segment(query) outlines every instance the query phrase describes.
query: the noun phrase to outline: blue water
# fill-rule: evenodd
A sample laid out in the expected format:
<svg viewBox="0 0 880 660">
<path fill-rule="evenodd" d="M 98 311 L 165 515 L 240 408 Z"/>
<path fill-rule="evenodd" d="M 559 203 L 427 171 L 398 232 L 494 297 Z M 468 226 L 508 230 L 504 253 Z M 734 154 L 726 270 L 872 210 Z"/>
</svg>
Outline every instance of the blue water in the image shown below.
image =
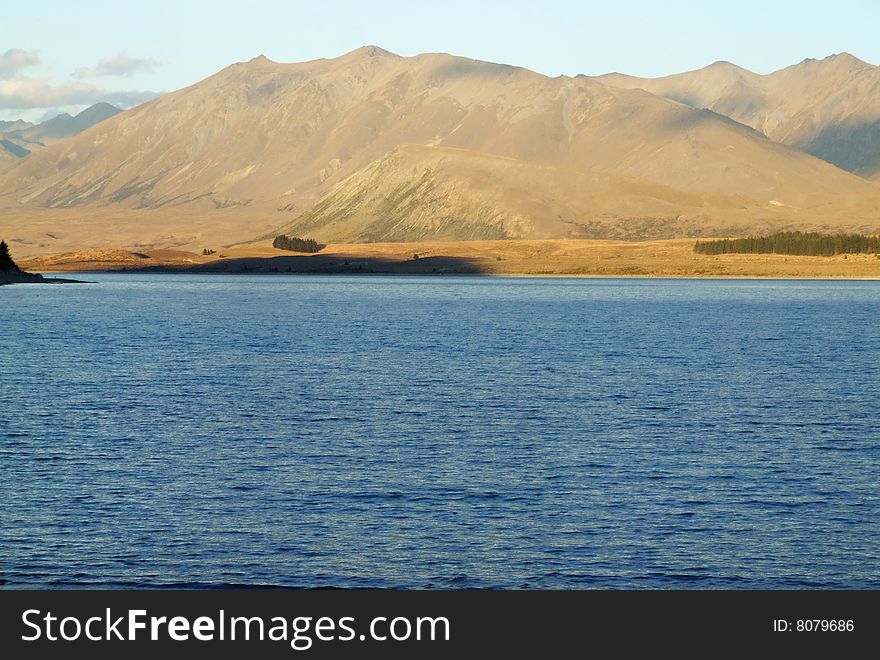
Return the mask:
<svg viewBox="0 0 880 660">
<path fill-rule="evenodd" d="M 827 282 L 173 275 L 83 275 L 97 284 L 0 287 L 0 580 L 14 587 L 283 585 L 303 587 L 700 588 L 879 588 L 880 567 L 880 282 Z"/>
</svg>

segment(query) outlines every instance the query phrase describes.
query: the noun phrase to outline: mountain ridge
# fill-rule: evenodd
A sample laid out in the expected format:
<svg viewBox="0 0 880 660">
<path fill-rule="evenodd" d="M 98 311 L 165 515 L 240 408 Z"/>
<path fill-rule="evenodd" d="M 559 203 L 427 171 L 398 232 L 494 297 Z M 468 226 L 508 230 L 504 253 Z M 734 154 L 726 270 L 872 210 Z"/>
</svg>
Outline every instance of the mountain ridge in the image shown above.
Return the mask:
<svg viewBox="0 0 880 660">
<path fill-rule="evenodd" d="M 820 60 L 811 58 L 765 75 L 758 74 L 734 65 L 722 66 L 715 63 L 704 68 L 657 78 L 642 78 L 620 74 L 607 74 L 593 79 L 609 85 L 627 89 L 639 88 L 693 107 L 710 109 L 758 130 L 775 141 L 797 148 L 868 179 L 880 180 L 880 68 L 845 52 L 831 55 Z"/>
<path fill-rule="evenodd" d="M 6 158 L 0 152 L 0 162 L 10 159 L 10 155 L 16 158 L 21 158 L 66 138 L 77 134 L 121 112 L 119 108 L 105 102 L 98 102 L 82 110 L 74 116 L 67 113 L 61 113 L 45 121 L 35 124 L 21 120 L 9 122 L 0 122 L 0 137 L 6 144 L 0 145 L 6 149 Z"/>
<path fill-rule="evenodd" d="M 203 82 L 157 99 L 125 114 L 126 126 L 113 121 L 103 123 L 98 143 L 121 143 L 129 159 L 117 157 L 129 178 L 109 180 L 103 170 L 91 175 L 80 168 L 76 186 L 58 178 L 20 198 L 52 206 L 73 206 L 95 200 L 147 208 L 212 196 L 217 204 L 245 205 L 256 201 L 281 202 L 287 191 L 306 188 L 305 205 L 315 200 L 327 180 L 333 184 L 403 143 L 437 144 L 580 168 L 603 168 L 681 188 L 718 192 L 733 177 L 746 186 L 768 178 L 747 161 L 735 173 L 695 152 L 715 149 L 713 139 L 748 143 L 742 147 L 762 151 L 769 160 L 783 152 L 768 142 L 760 145 L 738 125 L 702 111 L 690 111 L 638 91 L 619 91 L 590 81 L 567 78 L 552 79 L 521 68 L 444 55 L 428 54 L 406 59 L 368 46 L 334 59 L 278 65 L 264 58 L 229 66 Z M 64 169 L 69 178 L 72 159 L 107 157 L 90 133 L 0 174 L 5 190 L 21 189 L 14 175 L 40 183 Z M 277 182 L 272 189 L 252 191 L 239 182 L 273 166 L 289 169 L 292 184 Z M 211 161 L 213 180 L 199 181 L 195 192 L 165 185 L 172 180 L 193 180 L 194 157 Z M 167 153 L 177 149 L 176 164 L 165 159 L 160 169 L 154 157 L 133 143 L 161 142 Z M 224 159 L 238 161 L 227 170 L 218 166 L 219 150 L 210 142 L 223 139 L 245 146 L 238 154 L 223 148 Z M 302 149 L 292 157 L 311 158 L 308 167 L 292 168 L 278 152 L 282 146 Z M 152 119 L 149 134 L 125 141 L 143 127 L 143 119 Z M 171 144 L 168 129 L 186 142 Z M 654 152 L 651 159 L 639 154 L 648 148 Z M 523 98 L 511 100 L 514 86 Z M 613 135 L 615 145 L 598 131 Z M 55 155 L 54 163 L 40 166 Z M 163 194 L 150 196 L 158 187 Z M 707 137 L 708 130 L 721 135 Z"/>
<path fill-rule="evenodd" d="M 407 240 L 433 235 L 452 240 L 458 235 L 527 237 L 700 235 L 700 221 L 705 229 L 746 231 L 803 225 L 832 228 L 880 225 L 880 188 L 794 148 L 772 141 L 759 131 L 712 110 L 700 109 L 639 89 L 625 89 L 585 77 L 547 77 L 524 68 L 435 53 L 404 57 L 367 45 L 336 58 L 279 64 L 263 56 L 232 64 L 200 82 L 134 108 L 0 170 L 0 206 L 9 209 L 127 210 L 143 214 L 145 235 L 155 214 L 175 214 L 184 236 L 191 218 L 223 212 L 224 223 L 240 214 L 243 231 L 257 217 L 280 228 L 307 227 L 318 236 L 380 241 L 388 238 L 377 227 Z M 319 211 L 351 202 L 353 188 L 385 190 L 377 171 L 425 196 L 425 209 L 443 210 L 443 226 L 398 208 L 390 217 L 376 217 L 388 209 L 372 197 L 370 203 L 353 209 L 345 231 L 335 210 L 321 216 Z M 442 177 L 432 185 L 445 191 L 445 201 L 418 187 L 426 168 L 438 167 Z M 732 79 L 742 76 L 734 66 L 719 62 L 715 68 Z M 471 212 L 484 226 L 463 221 L 462 214 Z M 552 180 L 584 182 L 583 191 Z M 180 237 L 165 237 L 169 245 L 185 245 Z M 509 201 L 498 200 L 497 190 L 505 190 Z M 633 216 L 646 226 L 632 230 Z M 335 227 L 314 225 L 321 218 Z M 508 159 L 504 167 L 491 158 Z"/>
</svg>

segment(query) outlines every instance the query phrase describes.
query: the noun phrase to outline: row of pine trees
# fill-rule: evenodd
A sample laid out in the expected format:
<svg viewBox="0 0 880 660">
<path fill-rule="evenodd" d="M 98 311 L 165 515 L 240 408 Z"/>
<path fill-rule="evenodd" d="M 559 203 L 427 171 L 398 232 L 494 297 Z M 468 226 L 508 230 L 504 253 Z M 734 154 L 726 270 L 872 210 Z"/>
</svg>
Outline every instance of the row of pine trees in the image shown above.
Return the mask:
<svg viewBox="0 0 880 660">
<path fill-rule="evenodd" d="M 858 234 L 825 234 L 810 232 L 790 231 L 759 237 L 737 238 L 706 241 L 697 241 L 693 251 L 701 254 L 714 255 L 738 253 L 747 254 L 775 254 L 817 256 L 831 256 L 839 254 L 874 253 L 880 254 L 880 236 L 873 236 Z"/>
</svg>

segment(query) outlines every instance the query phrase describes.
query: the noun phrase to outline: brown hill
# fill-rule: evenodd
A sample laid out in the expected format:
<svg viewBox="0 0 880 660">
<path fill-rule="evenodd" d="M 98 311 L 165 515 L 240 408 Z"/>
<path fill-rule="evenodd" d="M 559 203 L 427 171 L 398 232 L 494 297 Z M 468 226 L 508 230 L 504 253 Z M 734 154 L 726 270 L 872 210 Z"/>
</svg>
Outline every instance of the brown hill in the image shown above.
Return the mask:
<svg viewBox="0 0 880 660">
<path fill-rule="evenodd" d="M 638 78 L 619 74 L 611 74 L 594 79 L 606 84 L 627 89 L 643 89 L 696 108 L 707 108 L 758 130 L 774 140 L 803 150 L 847 170 L 869 178 L 880 178 L 880 68 L 845 53 L 818 60 L 809 59 L 764 77 L 726 62 L 718 62 L 703 69 L 655 79 Z"/>
<path fill-rule="evenodd" d="M 316 235 L 336 235 L 371 240 L 438 234 L 448 238 L 504 235 L 549 237 L 591 234 L 590 223 L 600 222 L 603 235 L 628 235 L 633 229 L 607 230 L 614 219 L 661 218 L 662 233 L 699 234 L 698 222 L 754 229 L 777 224 L 880 226 L 880 190 L 822 161 L 772 141 L 753 130 L 708 110 L 697 110 L 643 91 L 613 88 L 586 78 L 550 78 L 519 68 L 439 54 L 403 58 L 374 47 L 365 47 L 336 59 L 281 65 L 262 57 L 230 67 L 193 86 L 156 99 L 0 170 L 0 207 L 30 214 L 36 209 L 149 210 L 137 224 L 139 242 L 153 246 L 191 247 L 205 235 L 190 224 L 224 208 L 224 223 L 240 222 L 227 236 L 263 233 L 265 225 L 311 228 Z M 365 206 L 352 205 L 352 187 L 417 185 L 426 167 L 438 171 L 433 193 L 422 187 L 414 199 L 425 199 L 424 209 L 387 216 L 375 193 Z M 114 226 L 91 221 L 90 246 L 68 240 L 63 249 L 119 245 Z M 445 149 L 440 166 L 438 152 L 406 150 L 384 157 L 404 143 Z M 47 242 L 18 222 L 17 237 L 36 246 Z M 39 232 L 64 237 L 64 225 L 53 229 L 42 222 Z M 444 210 L 445 219 L 429 222 L 427 209 Z M 0 210 L 0 230 L 14 221 L 8 211 Z M 311 208 L 346 178 L 321 207 Z M 352 219 L 339 214 L 345 203 L 352 209 Z M 447 198 L 432 198 L 439 186 Z M 467 150 L 453 156 L 447 149 Z"/>
<path fill-rule="evenodd" d="M 328 242 L 349 242 L 558 238 L 588 238 L 645 239 L 726 234 L 786 227 L 808 227 L 823 229 L 841 225 L 851 226 L 854 220 L 850 211 L 815 212 L 737 195 L 685 193 L 666 186 L 624 176 L 537 163 L 451 148 L 404 145 L 343 181 L 311 209 L 280 230 L 288 235 L 311 236 Z"/>
</svg>

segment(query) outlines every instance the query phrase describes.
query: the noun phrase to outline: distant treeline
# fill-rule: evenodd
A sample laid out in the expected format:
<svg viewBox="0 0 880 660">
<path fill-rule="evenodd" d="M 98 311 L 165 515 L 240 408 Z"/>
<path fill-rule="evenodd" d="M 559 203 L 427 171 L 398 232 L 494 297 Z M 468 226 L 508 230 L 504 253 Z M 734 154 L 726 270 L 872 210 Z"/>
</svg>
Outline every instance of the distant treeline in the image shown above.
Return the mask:
<svg viewBox="0 0 880 660">
<path fill-rule="evenodd" d="M 5 241 L 0 241 L 0 271 L 7 272 L 14 271 L 18 273 L 19 269 L 10 255 L 9 248 Z"/>
<path fill-rule="evenodd" d="M 737 253 L 754 254 L 776 254 L 818 256 L 830 256 L 838 254 L 871 253 L 880 253 L 880 236 L 871 236 L 859 234 L 834 234 L 808 233 L 796 231 L 775 233 L 769 236 L 699 241 L 695 244 L 694 251 L 703 254 L 713 255 Z"/>
<path fill-rule="evenodd" d="M 278 235 L 273 242 L 273 248 L 291 251 L 309 253 L 318 253 L 324 246 L 312 239 L 305 239 L 297 237 L 291 237 L 284 235 Z"/>
</svg>

